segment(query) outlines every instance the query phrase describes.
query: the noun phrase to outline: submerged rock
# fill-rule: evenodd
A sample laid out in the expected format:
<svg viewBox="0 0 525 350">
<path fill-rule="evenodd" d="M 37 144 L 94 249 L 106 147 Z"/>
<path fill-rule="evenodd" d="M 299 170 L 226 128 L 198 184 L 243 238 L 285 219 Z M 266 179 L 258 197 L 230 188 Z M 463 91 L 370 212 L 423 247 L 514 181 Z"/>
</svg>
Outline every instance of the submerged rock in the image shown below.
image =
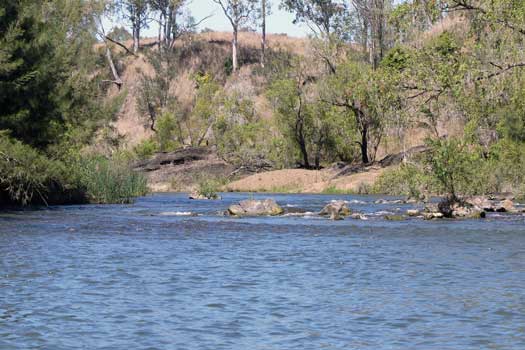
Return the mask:
<svg viewBox="0 0 525 350">
<path fill-rule="evenodd" d="M 340 220 L 347 216 L 352 214 L 351 210 L 347 206 L 346 201 L 341 200 L 337 200 L 331 202 L 324 207 L 319 213 L 319 215 L 324 216 L 329 216 L 333 220 Z"/>
<path fill-rule="evenodd" d="M 384 216 L 385 220 L 390 221 L 402 221 L 406 219 L 401 215 L 386 215 Z"/>
<path fill-rule="evenodd" d="M 284 210 L 272 199 L 256 200 L 252 199 L 250 200 L 244 200 L 239 202 L 239 204 L 231 205 L 228 209 L 229 214 L 235 216 L 261 216 L 268 215 L 273 216 L 283 214 Z"/>
</svg>

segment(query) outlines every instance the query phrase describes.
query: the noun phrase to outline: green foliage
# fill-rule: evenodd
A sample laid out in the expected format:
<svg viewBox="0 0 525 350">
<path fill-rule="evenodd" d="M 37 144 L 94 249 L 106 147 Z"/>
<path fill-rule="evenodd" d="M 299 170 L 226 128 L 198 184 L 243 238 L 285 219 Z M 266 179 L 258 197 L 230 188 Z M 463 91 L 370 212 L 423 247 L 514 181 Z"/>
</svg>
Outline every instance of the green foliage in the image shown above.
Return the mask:
<svg viewBox="0 0 525 350">
<path fill-rule="evenodd" d="M 226 75 L 226 76 L 230 76 L 232 74 L 233 70 L 233 62 L 232 57 L 230 57 L 228 56 L 224 61 L 223 68 Z"/>
<path fill-rule="evenodd" d="M 140 143 L 133 148 L 133 150 L 138 159 L 143 160 L 151 158 L 159 149 L 159 147 L 156 141 L 152 139 L 145 139 Z"/>
<path fill-rule="evenodd" d="M 435 178 L 437 184 L 440 192 L 455 197 L 461 194 L 470 194 L 474 188 L 476 173 L 481 167 L 482 159 L 476 149 L 471 147 L 462 140 L 452 138 L 446 139 L 428 140 L 427 143 L 430 148 L 426 161 L 429 167 L 430 175 Z"/>
<path fill-rule="evenodd" d="M 9 130 L 12 136 L 39 149 L 43 149 L 59 140 L 71 127 L 80 126 L 88 121 L 103 118 L 96 94 L 97 85 L 92 77 L 97 76 L 87 70 L 94 67 L 92 63 L 93 54 L 91 49 L 95 40 L 88 34 L 92 24 L 80 15 L 87 5 L 75 1 L 58 1 L 49 2 L 25 1 L 4 1 L 0 6 L 0 96 L 0 129 Z"/>
<path fill-rule="evenodd" d="M 188 134 L 192 145 L 199 146 L 203 143 L 217 119 L 218 109 L 220 107 L 222 95 L 222 90 L 220 86 L 213 78 L 210 74 L 204 74 L 196 77 L 197 89 L 194 106 L 190 118 L 186 122 L 188 129 Z"/>
<path fill-rule="evenodd" d="M 59 162 L 50 160 L 29 146 L 8 137 L 4 134 L 0 133 L 0 200 L 3 195 L 7 197 L 5 201 L 22 205 L 27 205 L 34 202 L 45 204 L 49 188 L 55 184 L 60 182 L 64 175 L 64 165 Z"/>
<path fill-rule="evenodd" d="M 243 166 L 255 170 L 268 168 L 274 165 L 271 161 L 277 149 L 272 147 L 271 141 L 275 139 L 266 120 L 262 120 L 256 112 L 253 101 L 243 97 L 238 93 L 232 93 L 229 95 L 222 95 L 220 102 L 220 106 L 215 113 L 217 117 L 213 125 L 213 133 L 219 156 L 231 163 L 239 167 Z M 279 146 L 276 142 L 275 146 Z"/>
<path fill-rule="evenodd" d="M 144 115 L 148 117 L 147 126 L 155 132 L 157 120 L 166 112 L 173 113 L 177 111 L 178 102 L 176 97 L 170 89 L 171 84 L 177 76 L 179 58 L 178 53 L 171 51 L 166 51 L 153 51 L 148 53 L 147 57 L 149 62 L 153 68 L 154 74 L 141 73 L 138 91 L 137 104 L 138 110 Z"/>
<path fill-rule="evenodd" d="M 159 147 L 159 151 L 164 152 L 172 151 L 177 148 L 178 145 L 175 141 L 175 132 L 179 129 L 175 118 L 172 113 L 164 112 L 157 120 L 157 124 L 156 129 L 157 131 L 155 136 Z"/>
<path fill-rule="evenodd" d="M 219 197 L 218 192 L 221 185 L 218 181 L 213 180 L 209 179 L 202 179 L 198 182 L 197 187 L 197 193 L 202 196 L 209 199 L 218 199 Z"/>
<path fill-rule="evenodd" d="M 111 203 L 120 204 L 131 203 L 134 197 L 142 196 L 147 193 L 147 185 L 145 177 L 140 174 L 130 170 L 130 165 L 128 160 L 122 157 L 116 156 L 110 159 L 98 155 L 81 157 L 75 161 L 76 179 L 81 187 L 85 190 L 88 200 L 92 203 L 97 203 L 104 204 Z"/>
<path fill-rule="evenodd" d="M 381 63 L 382 68 L 392 69 L 396 71 L 402 71 L 407 68 L 410 60 L 410 52 L 401 46 L 396 46 L 388 52 L 384 58 Z"/>
<path fill-rule="evenodd" d="M 372 192 L 375 193 L 400 196 L 401 195 L 407 196 L 411 198 L 420 198 L 426 191 L 431 192 L 435 186 L 432 177 L 425 173 L 425 171 L 422 167 L 412 163 L 404 163 L 399 166 L 385 171 L 377 180 L 374 184 Z"/>
</svg>

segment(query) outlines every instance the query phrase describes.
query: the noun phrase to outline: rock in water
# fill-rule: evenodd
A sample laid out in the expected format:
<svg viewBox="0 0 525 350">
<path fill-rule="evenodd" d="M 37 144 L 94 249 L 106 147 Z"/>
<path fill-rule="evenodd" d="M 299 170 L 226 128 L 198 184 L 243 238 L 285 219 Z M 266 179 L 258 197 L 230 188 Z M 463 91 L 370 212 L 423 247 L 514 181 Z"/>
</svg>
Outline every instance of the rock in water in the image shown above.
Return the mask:
<svg viewBox="0 0 525 350">
<path fill-rule="evenodd" d="M 451 218 L 485 218 L 486 216 L 485 210 L 466 201 L 458 198 L 452 197 L 445 198 L 438 204 L 439 212 L 443 214 L 444 217 Z M 480 203 L 478 204 L 487 205 L 486 203 Z"/>
<path fill-rule="evenodd" d="M 500 212 L 505 212 L 512 213 L 517 212 L 517 211 L 512 200 L 508 199 L 504 199 L 506 200 L 503 200 L 497 205 L 495 211 Z"/>
<path fill-rule="evenodd" d="M 465 200 L 466 203 L 474 207 L 476 207 L 483 210 L 488 212 L 492 212 L 495 211 L 494 205 L 493 204 L 487 197 L 483 196 L 474 196 L 470 197 L 467 197 Z"/>
<path fill-rule="evenodd" d="M 257 200 L 250 199 L 252 200 L 245 200 L 241 201 L 237 204 L 233 205 L 228 208 L 228 212 L 232 215 L 237 216 L 261 216 L 268 215 L 273 216 L 282 214 L 284 211 L 273 199 Z"/>
<path fill-rule="evenodd" d="M 197 192 L 193 192 L 189 194 L 188 198 L 194 200 L 220 200 L 221 198 L 222 197 L 216 194 L 213 194 L 209 196 L 204 195 Z"/>
<path fill-rule="evenodd" d="M 404 219 L 405 218 L 401 215 L 385 215 L 384 218 L 385 220 L 390 221 L 403 221 Z"/>
<path fill-rule="evenodd" d="M 343 218 L 344 217 L 348 216 L 352 213 L 351 211 L 347 206 L 346 202 L 342 200 L 336 200 L 338 201 L 333 201 L 328 204 L 320 211 L 319 215 L 324 216 L 328 216 L 333 220 L 339 220 Z"/>
<path fill-rule="evenodd" d="M 411 209 L 407 210 L 406 214 L 411 217 L 419 216 L 421 214 L 420 210 L 416 209 Z"/>
</svg>

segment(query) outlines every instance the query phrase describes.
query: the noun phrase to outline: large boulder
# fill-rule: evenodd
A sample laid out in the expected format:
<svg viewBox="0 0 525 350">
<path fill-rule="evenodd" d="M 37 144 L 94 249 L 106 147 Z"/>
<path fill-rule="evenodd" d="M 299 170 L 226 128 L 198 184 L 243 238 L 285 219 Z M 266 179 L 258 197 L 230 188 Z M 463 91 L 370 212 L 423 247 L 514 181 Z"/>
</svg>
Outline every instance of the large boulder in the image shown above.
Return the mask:
<svg viewBox="0 0 525 350">
<path fill-rule="evenodd" d="M 336 200 L 327 204 L 318 214 L 322 216 L 327 216 L 334 220 L 340 220 L 347 216 L 352 214 L 351 210 L 347 206 L 347 202 L 343 200 Z"/>
<path fill-rule="evenodd" d="M 259 200 L 252 199 L 248 200 L 244 200 L 239 202 L 239 204 L 231 205 L 228 209 L 229 214 L 235 216 L 261 216 L 268 215 L 273 216 L 282 214 L 284 211 L 273 199 L 269 199 Z"/>
</svg>

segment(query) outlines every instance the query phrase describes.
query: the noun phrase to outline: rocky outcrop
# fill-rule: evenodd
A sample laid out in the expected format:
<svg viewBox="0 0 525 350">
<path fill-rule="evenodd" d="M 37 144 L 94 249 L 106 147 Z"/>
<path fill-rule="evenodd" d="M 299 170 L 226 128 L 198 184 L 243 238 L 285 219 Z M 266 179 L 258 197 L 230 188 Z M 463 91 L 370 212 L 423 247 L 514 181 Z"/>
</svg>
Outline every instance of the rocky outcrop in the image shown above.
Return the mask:
<svg viewBox="0 0 525 350">
<path fill-rule="evenodd" d="M 152 158 L 146 160 L 135 162 L 133 169 L 142 173 L 147 177 L 150 189 L 155 192 L 172 191 L 178 191 L 185 192 L 192 191 L 204 173 L 207 177 L 218 179 L 227 177 L 236 170 L 235 166 L 227 163 L 218 157 L 215 151 L 212 147 L 190 147 L 171 152 L 164 152 L 155 154 Z M 235 174 L 239 176 L 245 175 L 242 171 Z"/>
<path fill-rule="evenodd" d="M 274 216 L 283 214 L 284 210 L 272 199 L 257 200 L 251 199 L 249 200 L 244 200 L 239 202 L 239 204 L 231 205 L 228 209 L 228 214 L 235 216 Z"/>
<path fill-rule="evenodd" d="M 319 213 L 319 215 L 328 217 L 333 220 L 342 220 L 343 218 L 352 214 L 351 210 L 347 207 L 347 202 L 342 200 L 338 200 L 328 203 Z"/>
</svg>

